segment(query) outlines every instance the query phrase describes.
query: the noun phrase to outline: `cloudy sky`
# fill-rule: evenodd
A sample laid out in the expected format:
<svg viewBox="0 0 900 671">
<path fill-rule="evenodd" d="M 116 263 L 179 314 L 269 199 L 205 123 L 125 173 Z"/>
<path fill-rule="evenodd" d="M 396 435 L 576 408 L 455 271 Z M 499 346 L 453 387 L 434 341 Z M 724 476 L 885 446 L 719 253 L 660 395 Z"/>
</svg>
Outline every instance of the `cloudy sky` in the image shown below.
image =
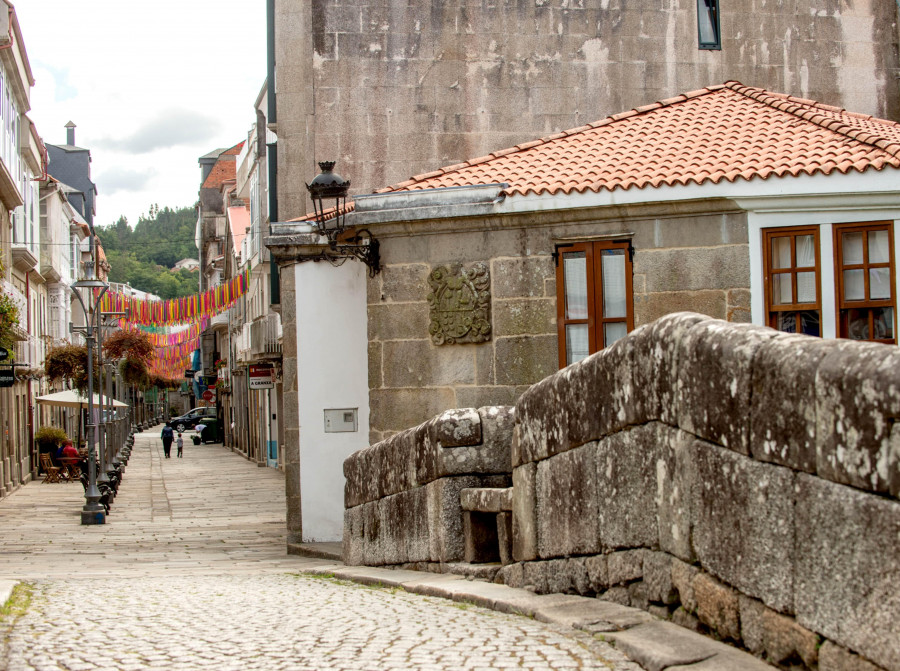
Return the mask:
<svg viewBox="0 0 900 671">
<path fill-rule="evenodd" d="M 265 0 L 160 0 L 152 3 L 123 0 L 13 0 L 35 80 L 29 113 L 45 143 L 65 144 L 65 124 L 71 120 L 76 124 L 76 145 L 92 150 L 92 177 L 98 188 L 96 225 L 108 225 L 124 214 L 133 226 L 152 203 L 173 207 L 194 205 L 199 187 L 198 158 L 216 148 L 232 146 L 245 138 L 254 120 L 253 105 L 265 79 Z"/>
</svg>

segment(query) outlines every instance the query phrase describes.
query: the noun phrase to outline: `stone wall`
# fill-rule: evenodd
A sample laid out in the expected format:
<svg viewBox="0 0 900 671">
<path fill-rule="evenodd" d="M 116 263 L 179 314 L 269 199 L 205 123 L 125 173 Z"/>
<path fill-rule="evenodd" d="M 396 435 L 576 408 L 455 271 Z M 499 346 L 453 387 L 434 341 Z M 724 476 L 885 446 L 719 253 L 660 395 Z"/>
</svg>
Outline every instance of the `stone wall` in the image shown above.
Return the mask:
<svg viewBox="0 0 900 671">
<path fill-rule="evenodd" d="M 504 472 L 503 458 L 512 460 L 512 558 L 496 572 L 496 581 L 542 593 L 569 592 L 635 606 L 738 645 L 783 668 L 829 671 L 900 671 L 900 428 L 900 348 L 879 344 L 817 339 L 677 312 L 640 327 L 610 347 L 531 386 L 515 404 L 515 431 L 509 409 L 451 412 L 359 452 L 346 462 L 345 560 L 355 564 L 410 564 L 458 559 L 463 552 L 461 489 L 505 486 L 486 475 Z M 455 448 L 449 445 L 473 444 L 476 417 L 495 443 L 487 454 L 483 447 Z M 509 452 L 499 442 L 510 438 Z"/>
<path fill-rule="evenodd" d="M 513 427 L 513 415 L 511 407 L 485 407 L 445 412 L 429 421 L 355 453 L 344 462 L 345 490 L 344 558 L 346 563 L 357 565 L 388 565 L 461 561 L 464 549 L 460 489 L 477 487 L 504 487 L 509 485 L 511 439 Z"/>
<path fill-rule="evenodd" d="M 514 586 L 532 585 L 538 592 L 577 592 L 640 607 L 739 644 L 779 665 L 826 669 L 871 669 L 859 655 L 884 669 L 900 670 L 900 542 L 900 429 L 900 350 L 893 346 L 816 339 L 680 313 L 638 329 L 613 346 L 540 382 L 522 395 L 516 406 L 517 425 L 513 448 L 513 563 L 500 570 L 501 579 Z"/>
<path fill-rule="evenodd" d="M 379 0 L 276 0 L 277 119 L 280 210 L 284 221 L 311 211 L 304 186 L 317 172 L 316 161 L 337 160 L 337 172 L 352 180 L 354 194 L 365 193 L 455 163 L 729 79 L 891 119 L 898 115 L 896 28 L 896 6 L 892 0 L 721 3 L 722 50 L 702 50 L 697 48 L 697 4 L 695 0 L 638 1 L 500 0 L 494 2 Z"/>
<path fill-rule="evenodd" d="M 412 231 L 406 225 L 372 225 L 371 229 L 381 242 L 383 272 L 368 282 L 370 422 L 371 444 L 424 421 L 449 408 L 512 404 L 528 387 L 558 370 L 556 269 L 553 255 L 557 242 L 574 237 L 593 239 L 616 234 L 631 238 L 634 249 L 633 274 L 635 326 L 648 323 L 671 311 L 688 310 L 738 322 L 750 321 L 750 278 L 746 216 L 728 201 L 707 201 L 658 206 L 622 207 L 570 212 L 416 222 Z M 476 344 L 435 345 L 429 335 L 429 275 L 434 267 L 455 263 L 469 264 L 485 262 L 490 270 L 492 329 L 490 341 Z"/>
</svg>

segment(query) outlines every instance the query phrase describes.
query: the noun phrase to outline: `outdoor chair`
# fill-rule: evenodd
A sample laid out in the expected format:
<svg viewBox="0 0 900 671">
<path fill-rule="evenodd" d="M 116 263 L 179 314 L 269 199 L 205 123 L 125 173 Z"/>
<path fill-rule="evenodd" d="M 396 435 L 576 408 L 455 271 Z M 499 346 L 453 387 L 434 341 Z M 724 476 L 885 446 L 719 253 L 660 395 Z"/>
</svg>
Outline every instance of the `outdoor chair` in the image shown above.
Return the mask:
<svg viewBox="0 0 900 671">
<path fill-rule="evenodd" d="M 44 472 L 44 478 L 41 483 L 56 483 L 61 482 L 60 468 L 53 465 L 51 458 L 49 454 L 44 453 L 40 455 L 41 466 Z"/>
</svg>

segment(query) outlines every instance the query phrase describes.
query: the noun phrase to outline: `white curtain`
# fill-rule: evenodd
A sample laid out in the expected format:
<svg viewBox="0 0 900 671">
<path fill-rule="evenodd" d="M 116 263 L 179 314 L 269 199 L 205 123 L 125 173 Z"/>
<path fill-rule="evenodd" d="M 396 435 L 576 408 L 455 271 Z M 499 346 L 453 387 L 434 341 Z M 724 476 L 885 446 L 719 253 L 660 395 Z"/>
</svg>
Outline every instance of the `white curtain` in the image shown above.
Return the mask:
<svg viewBox="0 0 900 671">
<path fill-rule="evenodd" d="M 574 253 L 564 254 L 564 273 L 566 304 L 566 319 L 588 319 L 588 313 L 586 258 L 584 251 Z"/>
<path fill-rule="evenodd" d="M 864 271 L 860 269 L 843 270 L 843 287 L 845 300 L 865 300 L 865 282 Z"/>
<path fill-rule="evenodd" d="M 625 317 L 627 314 L 625 261 L 624 250 L 616 250 L 616 253 L 604 253 L 602 257 L 602 282 L 604 313 L 605 318 Z"/>
<path fill-rule="evenodd" d="M 567 358 L 567 364 L 571 364 L 586 358 L 589 354 L 589 341 L 588 326 L 585 324 L 571 324 L 566 326 Z"/>
<path fill-rule="evenodd" d="M 869 282 L 870 294 L 869 298 L 873 300 L 890 298 L 890 268 L 869 268 Z"/>
<path fill-rule="evenodd" d="M 889 259 L 888 230 L 868 231 L 868 240 L 869 264 L 880 263 L 887 263 Z"/>
</svg>

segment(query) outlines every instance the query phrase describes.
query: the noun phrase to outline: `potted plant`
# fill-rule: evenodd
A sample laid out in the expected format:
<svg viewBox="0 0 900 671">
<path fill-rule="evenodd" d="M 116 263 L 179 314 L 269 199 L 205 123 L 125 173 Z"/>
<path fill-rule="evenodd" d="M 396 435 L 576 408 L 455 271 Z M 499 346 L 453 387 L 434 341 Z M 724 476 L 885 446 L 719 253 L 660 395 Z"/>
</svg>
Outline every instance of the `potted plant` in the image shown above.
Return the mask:
<svg viewBox="0 0 900 671">
<path fill-rule="evenodd" d="M 39 453 L 53 453 L 62 444 L 68 439 L 66 432 L 58 427 L 45 426 L 39 428 L 35 434 L 35 441 L 38 445 L 39 449 Z"/>
</svg>

